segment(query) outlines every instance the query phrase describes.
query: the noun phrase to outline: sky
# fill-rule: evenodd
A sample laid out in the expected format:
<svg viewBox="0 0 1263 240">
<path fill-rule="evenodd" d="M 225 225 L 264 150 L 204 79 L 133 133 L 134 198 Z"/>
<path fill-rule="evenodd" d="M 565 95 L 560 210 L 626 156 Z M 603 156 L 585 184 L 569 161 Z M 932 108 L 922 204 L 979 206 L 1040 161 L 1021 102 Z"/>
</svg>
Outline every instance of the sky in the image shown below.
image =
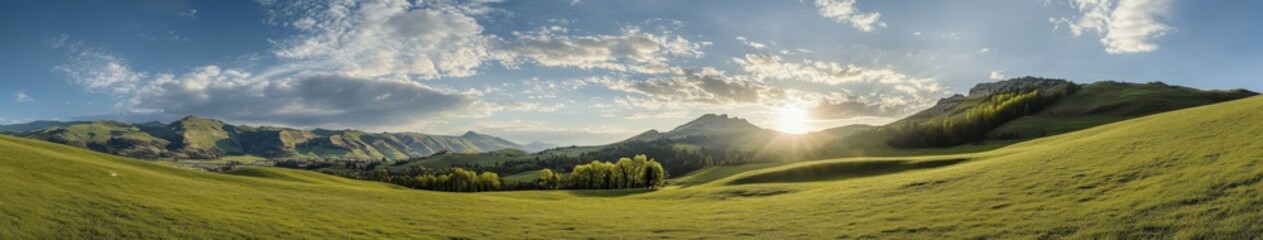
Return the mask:
<svg viewBox="0 0 1263 240">
<path fill-rule="evenodd" d="M 457 135 L 472 130 L 523 143 L 537 140 L 569 146 L 611 143 L 651 129 L 667 130 L 707 113 L 730 114 L 766 128 L 798 133 L 854 124 L 884 124 L 933 105 L 940 98 L 967 92 L 974 84 L 1030 75 L 1065 79 L 1082 83 L 1104 80 L 1165 83 L 1208 89 L 1262 89 L 1263 33 L 1256 23 L 1263 22 L 1263 1 L 1119 0 L 969 0 L 935 1 L 813 0 L 793 1 L 737 0 L 668 1 L 520 0 L 428 1 L 388 0 L 341 1 L 213 1 L 209 0 L 57 1 L 0 1 L 0 102 L 0 124 L 40 120 L 73 120 L 172 121 L 191 114 L 240 124 Z"/>
</svg>

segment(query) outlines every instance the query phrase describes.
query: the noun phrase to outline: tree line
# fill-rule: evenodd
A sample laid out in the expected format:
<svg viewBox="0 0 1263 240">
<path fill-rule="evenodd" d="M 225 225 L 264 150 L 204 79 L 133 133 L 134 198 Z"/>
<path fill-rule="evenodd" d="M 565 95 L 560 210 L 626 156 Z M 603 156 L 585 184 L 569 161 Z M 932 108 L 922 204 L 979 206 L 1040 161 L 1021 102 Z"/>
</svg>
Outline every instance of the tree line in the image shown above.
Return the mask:
<svg viewBox="0 0 1263 240">
<path fill-rule="evenodd" d="M 574 164 L 570 173 L 555 172 L 547 167 L 540 171 L 538 179 L 528 182 L 505 183 L 497 172 L 456 167 L 431 168 L 419 165 L 403 169 L 388 169 L 394 162 L 384 160 L 374 161 L 348 161 L 337 163 L 318 161 L 280 161 L 275 166 L 310 170 L 355 179 L 385 182 L 416 189 L 457 192 L 473 192 L 511 190 L 546 189 L 612 189 L 635 188 L 656 188 L 666 184 L 667 170 L 656 160 L 641 154 L 631 158 L 622 157 L 618 162 L 610 162 L 595 160 L 585 164 Z"/>
<path fill-rule="evenodd" d="M 493 191 L 500 190 L 502 186 L 501 180 L 498 174 L 491 172 L 482 172 L 480 175 L 473 171 L 459 168 L 454 168 L 452 172 L 444 174 L 438 174 L 434 173 L 417 175 L 409 181 L 405 181 L 403 185 L 411 188 L 444 191 L 463 192 L 470 192 Z"/>
<path fill-rule="evenodd" d="M 672 173 L 685 174 L 705 167 L 771 161 L 770 159 L 759 157 L 752 151 L 740 151 L 723 145 L 709 146 L 702 146 L 694 148 L 681 148 L 676 145 L 683 143 L 700 143 L 715 142 L 705 137 L 692 136 L 681 139 L 661 139 L 650 141 L 631 141 L 605 146 L 600 149 L 575 155 L 563 155 L 557 154 L 537 155 L 531 158 L 526 158 L 502 161 L 491 163 L 456 163 L 451 166 L 461 168 L 495 172 L 504 175 L 542 169 L 551 169 L 559 171 L 568 170 L 580 165 L 589 164 L 594 159 L 619 159 L 627 156 L 646 155 L 669 161 L 657 161 L 668 172 Z M 406 162 L 401 161 L 395 164 L 401 164 Z"/>
<path fill-rule="evenodd" d="M 653 159 L 649 159 L 644 155 L 638 155 L 633 158 L 622 158 L 616 162 L 593 161 L 588 164 L 578 165 L 574 167 L 564 184 L 550 185 L 555 186 L 564 186 L 575 189 L 616 189 L 639 188 L 657 188 L 665 185 L 666 171 L 660 163 Z M 537 182 L 550 182 L 558 177 L 553 176 L 544 176 L 542 172 Z"/>
</svg>

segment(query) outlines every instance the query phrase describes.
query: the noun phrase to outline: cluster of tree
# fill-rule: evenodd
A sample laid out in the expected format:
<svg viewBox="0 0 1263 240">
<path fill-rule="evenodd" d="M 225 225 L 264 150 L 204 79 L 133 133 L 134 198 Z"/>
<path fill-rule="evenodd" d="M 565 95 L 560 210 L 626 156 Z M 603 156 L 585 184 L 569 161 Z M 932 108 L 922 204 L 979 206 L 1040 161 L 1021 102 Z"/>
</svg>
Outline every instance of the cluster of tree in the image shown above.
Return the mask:
<svg viewBox="0 0 1263 240">
<path fill-rule="evenodd" d="M 994 94 L 975 106 L 960 114 L 935 118 L 924 121 L 912 121 L 896 126 L 890 126 L 883 128 L 891 138 L 886 142 L 891 146 L 902 148 L 947 147 L 984 140 L 989 132 L 1010 121 L 1038 111 L 1073 93 L 1077 90 L 1078 86 L 1069 83 L 1057 88 L 1043 89 L 1029 89 L 1015 92 Z"/>
<path fill-rule="evenodd" d="M 441 191 L 465 192 L 493 191 L 502 189 L 502 182 L 498 174 L 491 172 L 485 172 L 479 173 L 475 171 L 458 168 L 447 168 L 437 169 L 425 168 L 421 171 L 411 170 L 406 173 L 392 172 L 384 168 L 372 170 L 361 170 L 330 168 L 317 170 L 324 173 L 342 177 L 363 180 L 385 182 L 416 189 L 421 189 Z"/>
<path fill-rule="evenodd" d="M 487 164 L 472 163 L 464 164 L 457 163 L 451 166 L 462 168 L 496 172 L 504 175 L 540 169 L 571 169 L 576 166 L 590 163 L 592 159 L 616 159 L 627 156 L 643 155 L 654 156 L 659 159 L 670 159 L 659 162 L 666 171 L 674 173 L 687 173 L 706 167 L 712 166 L 741 164 L 770 160 L 758 157 L 751 151 L 740 151 L 721 145 L 703 146 L 695 144 L 700 147 L 684 148 L 677 146 L 689 142 L 708 143 L 712 141 L 703 137 L 689 137 L 680 139 L 662 139 L 651 141 L 632 141 L 613 144 L 594 151 L 586 152 L 576 155 L 557 155 L 549 154 L 537 155 L 532 158 L 510 160 Z"/>
<path fill-rule="evenodd" d="M 560 189 L 563 185 L 563 174 L 555 172 L 550 169 L 545 168 L 540 171 L 534 183 L 537 188 L 544 189 Z"/>
<path fill-rule="evenodd" d="M 614 163 L 599 161 L 592 161 L 591 163 L 575 166 L 566 179 L 566 187 L 580 189 L 613 189 L 636 188 L 655 188 L 665 185 L 666 171 L 660 163 L 653 159 L 649 159 L 644 155 L 638 155 L 633 158 L 623 158 Z"/>
<path fill-rule="evenodd" d="M 411 188 L 443 191 L 466 192 L 495 191 L 501 189 L 501 180 L 498 174 L 491 172 L 482 172 L 480 175 L 473 171 L 459 168 L 454 168 L 452 172 L 444 174 L 423 174 L 414 177 L 409 181 L 404 182 L 403 185 Z"/>
<path fill-rule="evenodd" d="M 343 168 L 360 170 L 367 169 L 370 165 L 375 167 L 380 165 L 380 161 L 370 161 L 354 159 L 338 160 L 314 159 L 284 159 L 282 160 L 267 160 L 273 162 L 273 166 L 286 168 L 308 170 L 312 170 L 338 167 Z"/>
<path fill-rule="evenodd" d="M 505 183 L 501 180 L 498 173 L 484 169 L 468 169 L 460 167 L 431 168 L 419 165 L 405 168 L 397 167 L 391 161 L 373 160 L 359 160 L 336 162 L 308 160 L 288 160 L 276 162 L 276 166 L 316 171 L 337 176 L 355 179 L 386 182 L 412 188 L 442 191 L 466 192 L 537 189 L 608 189 L 631 188 L 652 188 L 664 185 L 668 170 L 659 162 L 642 154 L 631 158 L 621 158 L 618 162 L 591 161 L 585 164 L 577 164 L 571 165 L 573 169 L 568 178 L 562 173 L 545 168 L 540 172 L 537 181 Z"/>
</svg>

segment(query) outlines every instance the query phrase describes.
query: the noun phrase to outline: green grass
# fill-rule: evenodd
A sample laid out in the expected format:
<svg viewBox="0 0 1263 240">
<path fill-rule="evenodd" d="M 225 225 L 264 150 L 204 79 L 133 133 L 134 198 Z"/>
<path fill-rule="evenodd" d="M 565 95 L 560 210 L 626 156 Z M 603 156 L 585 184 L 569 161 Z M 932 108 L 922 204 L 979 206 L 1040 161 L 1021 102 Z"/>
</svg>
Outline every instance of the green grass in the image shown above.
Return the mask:
<svg viewBox="0 0 1263 240">
<path fill-rule="evenodd" d="M 920 161 L 908 160 L 875 159 L 851 159 L 815 162 L 810 162 L 747 173 L 726 183 L 733 184 L 773 183 L 798 182 L 823 181 L 868 177 L 891 174 L 907 171 L 937 168 L 957 164 L 969 160 L 964 158 L 950 158 L 946 159 L 936 159 Z"/>
<path fill-rule="evenodd" d="M 404 189 L 384 184 L 348 180 L 314 173 L 272 168 L 249 168 L 229 175 L 188 171 L 39 141 L 0 136 L 0 212 L 0 236 L 17 239 L 130 238 L 306 238 L 339 239 L 477 238 L 484 239 L 525 238 L 567 239 L 584 238 L 752 238 L 775 239 L 875 238 L 890 239 L 1037 238 L 1179 238 L 1250 239 L 1263 237 L 1263 123 L 1263 96 L 1155 115 L 1016 144 L 982 153 L 878 159 L 838 159 L 740 171 L 730 176 L 708 175 L 716 180 L 686 188 L 608 191 L 532 191 L 477 193 L 446 193 Z M 852 161 L 936 161 L 962 158 L 971 160 L 950 165 L 906 171 L 888 171 L 843 179 L 788 182 L 792 176 L 750 184 L 732 184 L 741 178 Z"/>
<path fill-rule="evenodd" d="M 667 180 L 671 185 L 675 186 L 688 187 L 711 182 L 723 178 L 748 171 L 782 165 L 787 163 L 774 162 L 770 163 L 758 163 L 707 167 L 690 173 L 686 175 Z"/>
<path fill-rule="evenodd" d="M 538 177 L 538 175 L 541 170 L 535 170 L 531 171 L 527 171 L 518 173 L 511 175 L 501 177 L 502 182 L 508 183 L 511 182 L 534 182 Z"/>
</svg>

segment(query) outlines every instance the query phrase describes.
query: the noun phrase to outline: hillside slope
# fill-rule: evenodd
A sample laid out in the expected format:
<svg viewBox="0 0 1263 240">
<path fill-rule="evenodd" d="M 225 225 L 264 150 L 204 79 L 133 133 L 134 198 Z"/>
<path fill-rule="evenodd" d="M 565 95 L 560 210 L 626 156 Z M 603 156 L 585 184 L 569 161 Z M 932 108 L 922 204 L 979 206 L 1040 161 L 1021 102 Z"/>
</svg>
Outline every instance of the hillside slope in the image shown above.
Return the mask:
<svg viewBox="0 0 1263 240">
<path fill-rule="evenodd" d="M 823 144 L 819 151 L 820 157 L 885 156 L 940 152 L 969 152 L 994 148 L 1011 143 L 1080 130 L 1142 116 L 1250 97 L 1259 94 L 1242 89 L 1222 90 L 1203 90 L 1160 83 L 1132 83 L 1104 81 L 1087 84 L 1077 84 L 1065 80 L 1029 77 L 980 84 L 971 89 L 968 96 L 958 95 L 942 99 L 933 107 L 887 125 L 856 132 L 849 138 L 836 140 Z M 1027 95 L 1032 98 L 1023 99 Z"/>
<path fill-rule="evenodd" d="M 387 185 L 347 180 L 313 173 L 269 168 L 251 168 L 228 175 L 186 171 L 35 140 L 0 136 L 0 193 L 0 235 L 15 238 L 427 238 L 574 238 L 612 236 L 631 238 L 1012 238 L 1197 238 L 1246 239 L 1263 237 L 1263 140 L 1263 96 L 1246 99 L 1154 115 L 1018 144 L 992 151 L 966 155 L 828 160 L 787 165 L 742 173 L 704 185 L 642 193 L 635 191 L 535 191 L 458 194 L 399 189 Z M 795 179 L 783 182 L 768 177 L 756 184 L 736 184 L 738 179 L 780 171 L 857 161 L 934 161 L 948 159 L 966 159 L 950 165 L 845 178 Z"/>
</svg>

